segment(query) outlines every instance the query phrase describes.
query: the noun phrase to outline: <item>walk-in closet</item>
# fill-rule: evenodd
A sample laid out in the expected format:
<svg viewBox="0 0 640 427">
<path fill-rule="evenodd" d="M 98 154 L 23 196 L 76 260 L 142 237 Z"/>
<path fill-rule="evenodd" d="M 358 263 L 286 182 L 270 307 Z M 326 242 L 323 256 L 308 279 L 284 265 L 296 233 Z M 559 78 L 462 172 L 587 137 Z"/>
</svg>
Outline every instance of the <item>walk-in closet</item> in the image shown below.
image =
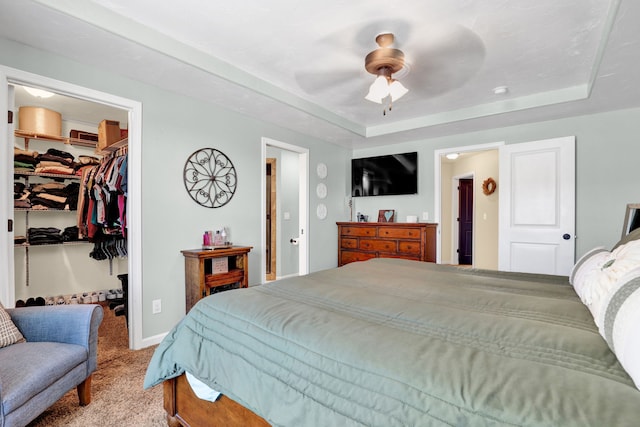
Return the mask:
<svg viewBox="0 0 640 427">
<path fill-rule="evenodd" d="M 14 195 L 13 244 L 16 306 L 24 305 L 94 303 L 115 300 L 124 301 L 127 282 L 127 149 L 128 111 L 58 93 L 47 93 L 27 91 L 25 86 L 12 85 L 14 105 L 10 107 L 14 137 Z"/>
</svg>

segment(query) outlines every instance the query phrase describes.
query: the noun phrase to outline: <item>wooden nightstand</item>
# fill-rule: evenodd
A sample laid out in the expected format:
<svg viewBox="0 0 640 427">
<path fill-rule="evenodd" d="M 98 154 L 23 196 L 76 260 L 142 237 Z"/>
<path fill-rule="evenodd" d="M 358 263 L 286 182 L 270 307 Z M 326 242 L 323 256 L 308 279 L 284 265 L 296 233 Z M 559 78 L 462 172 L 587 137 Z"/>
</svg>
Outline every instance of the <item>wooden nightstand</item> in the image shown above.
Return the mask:
<svg viewBox="0 0 640 427">
<path fill-rule="evenodd" d="M 232 247 L 207 250 L 195 249 L 181 251 L 185 258 L 185 285 L 186 307 L 186 313 L 202 298 L 224 288 L 224 289 L 248 287 L 248 254 L 253 247 L 233 246 Z"/>
</svg>

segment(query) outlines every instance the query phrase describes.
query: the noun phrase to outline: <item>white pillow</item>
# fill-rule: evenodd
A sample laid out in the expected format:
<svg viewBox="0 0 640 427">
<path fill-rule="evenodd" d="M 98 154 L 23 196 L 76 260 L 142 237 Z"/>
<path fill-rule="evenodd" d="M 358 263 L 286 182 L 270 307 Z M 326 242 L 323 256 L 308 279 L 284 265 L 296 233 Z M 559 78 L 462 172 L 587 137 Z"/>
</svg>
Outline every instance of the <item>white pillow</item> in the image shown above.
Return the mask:
<svg viewBox="0 0 640 427">
<path fill-rule="evenodd" d="M 636 386 L 640 390 L 640 266 L 624 274 L 612 289 L 605 301 L 598 320 L 600 333 L 605 339 L 623 367 L 632 378 Z"/>
<path fill-rule="evenodd" d="M 583 266 L 591 257 L 599 253 L 604 252 L 610 253 L 603 246 L 599 246 L 592 249 L 586 253 L 577 261 L 573 267 L 569 277 L 569 283 L 573 285 L 577 274 L 584 274 L 584 272 L 591 268 Z M 593 260 L 590 261 L 593 262 Z"/>
<path fill-rule="evenodd" d="M 583 263 L 585 270 L 579 269 L 574 280 L 574 287 L 584 304 L 589 308 L 597 325 L 601 327 L 600 322 L 602 311 L 605 307 L 605 301 L 609 296 L 617 282 L 627 273 L 640 266 L 640 241 L 634 240 L 618 247 L 610 253 L 604 252 L 597 253 Z"/>
</svg>

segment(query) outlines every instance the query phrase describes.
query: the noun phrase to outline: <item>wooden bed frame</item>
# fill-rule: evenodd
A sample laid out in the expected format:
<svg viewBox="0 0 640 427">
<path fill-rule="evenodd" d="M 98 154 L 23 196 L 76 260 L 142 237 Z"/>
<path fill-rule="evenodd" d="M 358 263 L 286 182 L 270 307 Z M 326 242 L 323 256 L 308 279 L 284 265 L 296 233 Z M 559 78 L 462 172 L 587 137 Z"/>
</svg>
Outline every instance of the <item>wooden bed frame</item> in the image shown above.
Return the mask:
<svg viewBox="0 0 640 427">
<path fill-rule="evenodd" d="M 271 425 L 258 415 L 226 396 L 222 395 L 216 402 L 212 402 L 198 398 L 192 390 L 184 374 L 179 377 L 163 381 L 164 408 L 167 415 L 167 422 L 170 427 L 189 427 L 212 426 L 239 427 L 267 427 Z"/>
</svg>

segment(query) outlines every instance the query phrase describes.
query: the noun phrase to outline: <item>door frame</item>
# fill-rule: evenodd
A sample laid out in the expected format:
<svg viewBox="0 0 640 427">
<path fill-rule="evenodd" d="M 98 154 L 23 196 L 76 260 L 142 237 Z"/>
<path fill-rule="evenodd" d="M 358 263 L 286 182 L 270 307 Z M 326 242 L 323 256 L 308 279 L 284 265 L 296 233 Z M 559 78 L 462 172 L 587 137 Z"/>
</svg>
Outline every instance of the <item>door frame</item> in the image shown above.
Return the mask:
<svg viewBox="0 0 640 427">
<path fill-rule="evenodd" d="M 309 149 L 291 144 L 264 137 L 261 138 L 261 163 L 260 170 L 263 171 L 266 164 L 267 154 L 267 147 L 269 146 L 296 153 L 298 154 L 299 168 L 299 198 L 298 214 L 299 220 L 299 262 L 298 275 L 306 275 L 309 271 L 309 249 L 308 251 L 309 237 L 308 233 L 309 227 L 309 193 L 308 189 L 309 175 Z M 261 221 L 261 244 L 260 283 L 266 283 L 266 256 L 264 248 L 266 247 L 266 172 L 261 173 L 261 211 L 260 215 Z"/>
<path fill-rule="evenodd" d="M 456 252 L 456 248 L 459 248 L 459 223 L 458 226 L 452 226 L 451 245 L 451 264 L 459 265 L 458 253 Z M 475 181 L 475 172 L 469 172 L 452 177 L 452 194 L 459 196 L 459 184 L 461 179 L 471 179 Z M 452 224 L 456 224 L 459 212 L 459 197 L 453 197 L 451 199 L 452 206 L 451 217 Z M 475 214 L 475 185 L 474 183 L 473 194 L 473 211 Z M 475 238 L 472 241 L 472 254 L 475 254 L 476 249 L 475 246 Z M 475 234 L 476 224 L 474 220 L 472 234 Z M 475 256 L 472 259 L 472 267 L 475 263 Z"/>
<path fill-rule="evenodd" d="M 496 149 L 506 144 L 503 140 L 496 142 L 457 147 L 447 148 L 434 150 L 434 222 L 438 224 L 436 236 L 436 263 L 441 263 L 441 241 L 442 239 L 441 232 L 442 186 L 441 165 L 443 157 L 450 153 L 462 153 L 484 151 Z"/>
<path fill-rule="evenodd" d="M 0 111 L 6 112 L 9 108 L 9 84 L 25 85 L 40 88 L 61 94 L 122 109 L 128 111 L 128 138 L 129 142 L 128 155 L 128 189 L 127 208 L 129 232 L 127 238 L 128 245 L 129 305 L 129 348 L 139 349 L 155 343 L 145 343 L 142 337 L 142 233 L 141 208 L 142 108 L 141 102 L 28 72 L 0 65 Z M 13 241 L 13 232 L 0 232 L 0 270 L 6 273 L 0 273 L 0 298 L 5 304 L 13 306 L 15 299 L 15 281 Z M 4 209 L 0 208 L 0 222 L 4 229 L 10 219 L 13 220 L 13 202 L 8 190 L 13 182 L 9 160 L 13 157 L 12 148 L 13 144 L 4 144 L 4 150 L 0 155 L 0 170 L 6 171 L 0 175 L 0 195 Z M 11 138 L 8 122 L 3 118 L 0 122 L 0 135 L 4 138 Z M 4 118 L 7 113 L 1 113 Z"/>
</svg>

